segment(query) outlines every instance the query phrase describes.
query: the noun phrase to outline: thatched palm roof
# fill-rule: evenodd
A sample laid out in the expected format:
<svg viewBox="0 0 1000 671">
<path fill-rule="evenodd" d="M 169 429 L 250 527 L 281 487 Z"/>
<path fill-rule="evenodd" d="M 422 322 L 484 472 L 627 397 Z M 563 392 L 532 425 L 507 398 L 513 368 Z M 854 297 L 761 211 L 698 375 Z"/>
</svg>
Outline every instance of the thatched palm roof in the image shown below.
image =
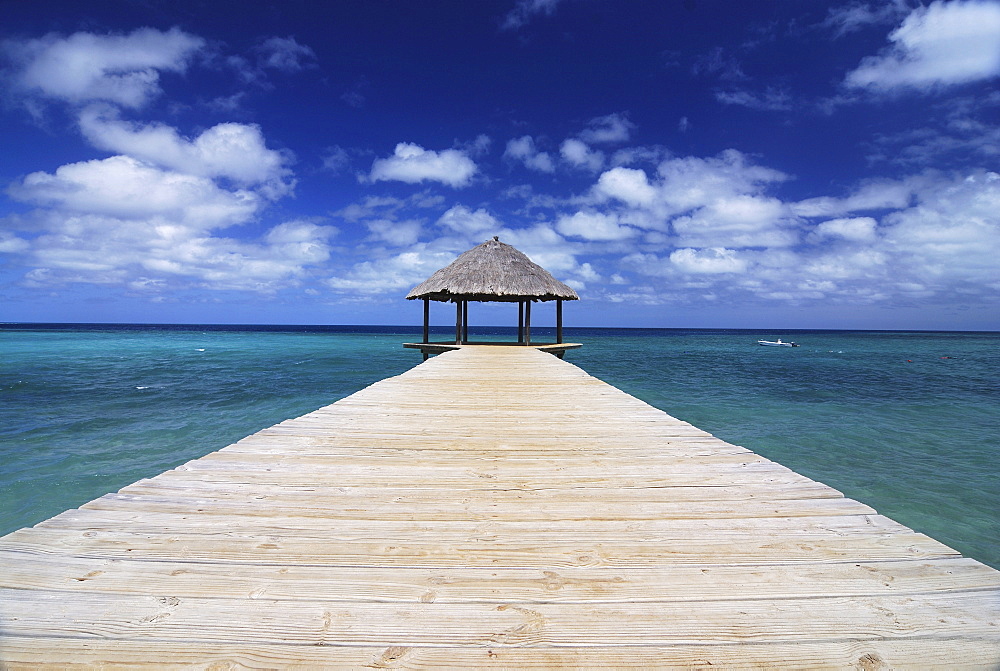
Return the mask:
<svg viewBox="0 0 1000 671">
<path fill-rule="evenodd" d="M 464 300 L 475 301 L 566 300 L 578 300 L 579 296 L 572 288 L 557 280 L 546 270 L 533 262 L 524 254 L 512 246 L 501 242 L 496 237 L 460 255 L 453 263 L 439 270 L 409 292 L 407 299 L 430 299 L 440 301 Z"/>
</svg>

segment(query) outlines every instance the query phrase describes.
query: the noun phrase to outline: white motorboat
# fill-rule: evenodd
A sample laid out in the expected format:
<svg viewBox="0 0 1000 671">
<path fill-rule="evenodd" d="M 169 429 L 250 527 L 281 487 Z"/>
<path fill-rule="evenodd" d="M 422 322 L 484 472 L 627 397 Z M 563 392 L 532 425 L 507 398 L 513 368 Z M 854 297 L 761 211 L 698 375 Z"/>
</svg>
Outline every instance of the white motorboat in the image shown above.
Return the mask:
<svg viewBox="0 0 1000 671">
<path fill-rule="evenodd" d="M 758 345 L 765 346 L 790 347 L 798 347 L 799 345 L 794 342 L 783 342 L 780 338 L 775 341 L 758 340 Z"/>
</svg>

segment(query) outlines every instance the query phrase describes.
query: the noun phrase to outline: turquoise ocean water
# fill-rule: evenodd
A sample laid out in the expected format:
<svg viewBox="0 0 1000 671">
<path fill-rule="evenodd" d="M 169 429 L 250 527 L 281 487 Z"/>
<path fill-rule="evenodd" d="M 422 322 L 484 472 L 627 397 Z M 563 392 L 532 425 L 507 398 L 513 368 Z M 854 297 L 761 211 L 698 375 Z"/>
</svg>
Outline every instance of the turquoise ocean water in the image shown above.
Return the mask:
<svg viewBox="0 0 1000 671">
<path fill-rule="evenodd" d="M 893 518 L 1000 569 L 1000 333 L 586 329 L 567 329 L 567 340 L 585 343 L 583 349 L 568 352 L 566 360 L 671 414 L 831 486 Z M 420 354 L 399 345 L 419 337 L 419 327 L 321 327 L 69 326 L 4 324 L 0 328 L 0 535 L 29 525 L 224 446 L 276 422 L 306 413 L 420 363 Z M 797 340 L 799 348 L 757 347 L 761 338 Z M 472 339 L 512 335 L 509 330 L 472 327 Z"/>
</svg>

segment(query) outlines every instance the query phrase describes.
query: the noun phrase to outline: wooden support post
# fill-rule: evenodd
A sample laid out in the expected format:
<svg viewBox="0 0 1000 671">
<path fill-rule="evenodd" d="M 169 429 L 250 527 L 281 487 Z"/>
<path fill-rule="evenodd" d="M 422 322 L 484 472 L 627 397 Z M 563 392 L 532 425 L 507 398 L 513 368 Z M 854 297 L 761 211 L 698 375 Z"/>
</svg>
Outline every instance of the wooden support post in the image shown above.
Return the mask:
<svg viewBox="0 0 1000 671">
<path fill-rule="evenodd" d="M 469 340 L 468 329 L 468 300 L 463 301 L 463 328 L 462 341 L 467 344 Z"/>
<path fill-rule="evenodd" d="M 429 343 L 429 307 L 430 298 L 424 298 L 423 321 L 423 343 Z"/>
<path fill-rule="evenodd" d="M 562 299 L 557 299 L 556 304 L 556 340 L 557 344 L 563 344 L 563 316 L 562 311 L 563 303 Z"/>
<path fill-rule="evenodd" d="M 525 303 L 525 337 L 524 344 L 529 347 L 531 343 L 531 329 L 530 325 L 531 321 L 531 301 L 527 300 Z"/>
<path fill-rule="evenodd" d="M 524 301 L 518 301 L 518 323 L 517 342 L 520 344 L 524 342 Z"/>
<path fill-rule="evenodd" d="M 462 344 L 462 304 L 461 300 L 455 299 L 456 307 L 456 321 L 455 344 L 458 345 Z"/>
</svg>

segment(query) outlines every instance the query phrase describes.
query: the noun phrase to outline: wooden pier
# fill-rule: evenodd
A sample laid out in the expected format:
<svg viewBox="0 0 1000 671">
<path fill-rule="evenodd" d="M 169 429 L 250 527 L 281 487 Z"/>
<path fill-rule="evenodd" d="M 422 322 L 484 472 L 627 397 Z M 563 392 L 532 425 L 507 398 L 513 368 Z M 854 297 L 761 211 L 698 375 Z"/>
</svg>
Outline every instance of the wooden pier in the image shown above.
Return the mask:
<svg viewBox="0 0 1000 671">
<path fill-rule="evenodd" d="M 442 668 L 844 668 L 848 669 L 997 668 L 1000 664 L 1000 574 L 810 479 L 653 408 L 567 363 L 530 347 L 466 347 L 439 356 L 320 410 L 273 426 L 214 453 L 0 539 L 0 668 Z"/>
</svg>

